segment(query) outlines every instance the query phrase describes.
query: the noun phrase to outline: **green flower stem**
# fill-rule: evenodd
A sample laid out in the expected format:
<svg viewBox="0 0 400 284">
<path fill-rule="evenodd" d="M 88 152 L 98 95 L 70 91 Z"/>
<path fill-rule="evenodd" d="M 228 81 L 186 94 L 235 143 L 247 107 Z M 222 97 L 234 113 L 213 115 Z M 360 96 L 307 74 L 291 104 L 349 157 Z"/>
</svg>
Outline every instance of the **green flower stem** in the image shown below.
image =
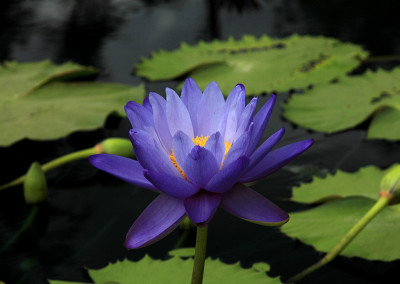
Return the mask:
<svg viewBox="0 0 400 284">
<path fill-rule="evenodd" d="M 206 253 L 207 237 L 208 226 L 204 226 L 206 227 L 197 227 L 196 243 L 194 263 L 192 275 L 192 284 L 201 284 L 203 280 L 204 266 Z"/>
<path fill-rule="evenodd" d="M 0 249 L 0 254 L 1 254 L 5 251 L 20 238 L 20 237 L 31 225 L 36 217 L 38 213 L 39 208 L 38 205 L 34 205 L 31 210 L 27 218 L 24 223 L 19 229 L 13 236 L 10 240 L 5 243 Z M 1 280 L 0 282 L 1 284 Z"/>
<path fill-rule="evenodd" d="M 332 250 L 328 253 L 318 262 L 302 271 L 296 275 L 284 282 L 286 283 L 293 283 L 303 278 L 331 261 L 345 249 L 350 242 L 355 238 L 374 217 L 387 206 L 392 199 L 392 195 L 388 192 L 381 192 L 380 198 L 377 201 L 373 206 L 358 222 L 336 245 Z"/>
<path fill-rule="evenodd" d="M 81 159 L 85 159 L 92 155 L 100 153 L 99 149 L 96 145 L 95 147 L 90 148 L 71 153 L 60 157 L 47 163 L 41 166 L 44 173 L 45 172 L 61 166 L 70 162 L 75 161 Z M 4 184 L 0 186 L 0 190 L 17 185 L 23 183 L 26 177 L 26 175 L 24 175 L 8 183 Z"/>
</svg>

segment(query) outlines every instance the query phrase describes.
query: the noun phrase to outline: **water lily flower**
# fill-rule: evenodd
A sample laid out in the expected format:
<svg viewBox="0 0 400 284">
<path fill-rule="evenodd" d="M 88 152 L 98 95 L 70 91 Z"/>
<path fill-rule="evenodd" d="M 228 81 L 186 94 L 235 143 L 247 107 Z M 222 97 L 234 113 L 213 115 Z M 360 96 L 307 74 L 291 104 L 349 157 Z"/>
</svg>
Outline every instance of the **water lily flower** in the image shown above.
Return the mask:
<svg viewBox="0 0 400 284">
<path fill-rule="evenodd" d="M 142 105 L 129 101 L 124 108 L 133 127 L 129 134 L 137 160 L 109 154 L 92 155 L 89 159 L 94 166 L 134 185 L 156 191 L 160 193 L 135 221 L 127 235 L 125 246 L 130 249 L 146 246 L 164 237 L 177 227 L 186 215 L 198 227 L 207 225 L 219 206 L 238 217 L 251 222 L 266 225 L 277 225 L 285 223 L 289 218 L 288 214 L 260 194 L 243 184 L 264 178 L 285 165 L 312 145 L 312 139 L 297 142 L 272 150 L 284 134 L 283 127 L 257 147 L 265 129 L 276 99 L 274 95 L 255 113 L 257 98 L 253 98 L 248 105 L 245 105 L 245 87 L 240 84 L 236 85 L 225 100 L 216 82 L 209 83 L 203 93 L 193 79 L 187 79 L 184 83 L 180 98 L 173 89 L 166 88 L 166 99 L 155 93 L 150 93 Z"/>
</svg>

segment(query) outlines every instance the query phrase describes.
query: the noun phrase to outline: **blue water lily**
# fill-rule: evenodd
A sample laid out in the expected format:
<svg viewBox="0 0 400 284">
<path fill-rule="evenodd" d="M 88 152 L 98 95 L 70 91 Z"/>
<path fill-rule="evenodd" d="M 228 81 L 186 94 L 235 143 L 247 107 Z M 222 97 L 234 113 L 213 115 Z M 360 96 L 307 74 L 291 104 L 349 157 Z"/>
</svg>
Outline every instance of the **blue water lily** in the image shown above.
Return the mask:
<svg viewBox="0 0 400 284">
<path fill-rule="evenodd" d="M 90 162 L 96 167 L 134 185 L 156 191 L 160 193 L 135 221 L 127 235 L 125 246 L 131 249 L 146 246 L 164 237 L 177 227 L 186 215 L 197 227 L 205 226 L 209 222 L 219 206 L 228 212 L 240 218 L 263 225 L 278 225 L 287 222 L 289 215 L 263 196 L 243 184 L 261 179 L 281 168 L 312 145 L 312 139 L 296 142 L 271 151 L 285 133 L 283 127 L 257 147 L 265 129 L 276 99 L 274 95 L 255 113 L 257 98 L 253 98 L 249 104 L 245 105 L 245 87 L 238 83 L 225 100 L 216 82 L 209 83 L 203 93 L 193 79 L 187 79 L 183 86 L 180 98 L 172 89 L 166 88 L 166 99 L 155 93 L 150 93 L 142 105 L 129 101 L 124 108 L 133 127 L 129 133 L 137 160 L 109 154 L 100 154 L 89 157 Z"/>
</svg>

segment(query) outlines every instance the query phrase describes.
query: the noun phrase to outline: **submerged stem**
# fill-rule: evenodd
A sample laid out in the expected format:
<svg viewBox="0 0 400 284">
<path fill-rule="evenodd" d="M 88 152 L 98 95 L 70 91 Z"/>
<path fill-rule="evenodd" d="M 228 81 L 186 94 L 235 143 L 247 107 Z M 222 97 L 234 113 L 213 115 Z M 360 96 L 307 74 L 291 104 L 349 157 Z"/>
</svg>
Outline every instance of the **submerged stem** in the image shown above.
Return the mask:
<svg viewBox="0 0 400 284">
<path fill-rule="evenodd" d="M 0 254 L 1 254 L 5 251 L 18 240 L 21 236 L 32 224 L 36 217 L 38 213 L 39 208 L 38 205 L 34 205 L 31 210 L 29 214 L 24 223 L 13 236 L 13 237 L 4 244 L 2 246 L 0 249 Z M 1 280 L 0 282 L 1 284 Z"/>
<path fill-rule="evenodd" d="M 351 242 L 374 217 L 388 205 L 392 197 L 390 193 L 386 192 L 381 192 L 380 197 L 370 210 L 359 220 L 357 224 L 352 227 L 348 232 L 336 245 L 332 250 L 323 257 L 320 261 L 309 267 L 284 282 L 287 283 L 293 283 L 303 278 L 331 261 Z"/>
<path fill-rule="evenodd" d="M 100 153 L 99 152 L 98 148 L 94 147 L 86 149 L 85 149 L 62 156 L 42 165 L 41 167 L 44 173 L 45 172 L 46 172 L 53 169 L 63 165 L 65 164 L 76 160 L 88 158 L 90 156 L 96 154 Z M 0 186 L 0 190 L 20 184 L 24 182 L 26 175 L 24 175 L 12 181 L 7 183 Z"/>
<path fill-rule="evenodd" d="M 203 280 L 204 267 L 206 252 L 207 238 L 208 226 L 204 226 L 206 227 L 197 227 L 196 244 L 195 251 L 195 255 L 192 276 L 192 284 L 201 284 Z"/>
</svg>

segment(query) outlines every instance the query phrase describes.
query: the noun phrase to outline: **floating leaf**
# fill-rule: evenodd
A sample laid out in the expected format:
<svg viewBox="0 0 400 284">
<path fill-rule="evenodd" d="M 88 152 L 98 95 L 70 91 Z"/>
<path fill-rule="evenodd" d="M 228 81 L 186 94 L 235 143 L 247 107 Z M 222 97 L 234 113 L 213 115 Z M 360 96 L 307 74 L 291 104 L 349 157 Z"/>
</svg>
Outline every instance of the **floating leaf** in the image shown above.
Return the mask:
<svg viewBox="0 0 400 284">
<path fill-rule="evenodd" d="M 61 65 L 53 65 L 50 60 L 43 60 L 45 61 L 35 62 L 20 63 L 13 61 L 7 61 L 0 65 L 0 81 L 1 91 L 0 96 L 9 99 L 12 97 L 21 97 L 27 95 L 32 91 L 52 81 L 59 80 L 65 80 L 92 75 L 98 74 L 97 70 L 91 67 L 86 67 L 70 62 L 65 63 Z"/>
<path fill-rule="evenodd" d="M 186 257 L 194 257 L 195 253 L 195 248 L 193 247 L 184 247 L 186 248 L 181 248 L 175 249 L 171 251 L 170 251 L 167 253 L 171 256 Z"/>
<path fill-rule="evenodd" d="M 400 109 L 392 107 L 385 107 L 377 112 L 374 116 L 369 127 L 367 135 L 367 139 L 379 139 L 396 140 L 400 140 Z"/>
<path fill-rule="evenodd" d="M 52 280 L 47 281 L 51 284 L 92 284 L 94 283 L 80 282 L 66 281 Z M 113 283 L 109 283 L 107 284 L 111 284 Z M 103 283 L 106 284 L 108 283 Z"/>
<path fill-rule="evenodd" d="M 392 168 L 396 166 L 394 165 L 388 169 L 382 170 L 374 166 L 370 166 L 362 168 L 358 171 L 353 173 L 349 173 L 338 170 L 335 175 L 328 174 L 325 178 L 314 177 L 312 182 L 302 184 L 298 187 L 293 189 L 293 195 L 291 199 L 294 201 L 304 203 L 318 203 L 340 198 L 352 196 L 361 196 L 373 199 L 379 199 L 380 184 L 382 177 Z"/>
<path fill-rule="evenodd" d="M 165 261 L 159 260 L 154 260 L 148 256 L 146 256 L 138 262 L 132 262 L 128 260 L 118 261 L 98 270 L 89 270 L 89 274 L 95 284 L 113 283 L 114 284 L 140 284 L 144 283 L 155 284 L 167 283 L 182 284 L 190 283 L 193 265 L 193 259 L 191 258 L 184 260 L 178 257 L 174 257 Z M 264 273 L 270 269 L 267 269 L 266 265 L 262 266 L 259 263 L 255 268 L 243 269 L 239 263 L 230 265 L 208 258 L 205 263 L 204 284 L 225 284 L 263 283 L 270 284 L 281 283 L 278 277 L 274 278 L 270 278 Z M 65 282 L 49 280 L 50 284 L 73 284 L 70 282 Z"/>
<path fill-rule="evenodd" d="M 400 123 L 400 67 L 390 71 L 378 70 L 377 72 L 367 71 L 364 75 L 340 78 L 336 83 L 316 85 L 314 88 L 301 95 L 292 96 L 288 102 L 284 107 L 283 115 L 289 120 L 303 127 L 318 131 L 330 133 L 351 128 L 363 122 L 373 115 L 372 121 L 368 133 L 368 138 L 383 138 L 393 140 L 400 140 L 400 134 L 399 127 Z"/>
<path fill-rule="evenodd" d="M 203 90 L 210 81 L 217 81 L 224 94 L 228 94 L 236 83 L 244 83 L 248 94 L 259 94 L 263 92 L 286 91 L 292 88 L 304 88 L 311 84 L 326 82 L 341 76 L 358 66 L 361 59 L 367 56 L 360 46 L 323 37 L 315 37 L 294 35 L 284 39 L 274 39 L 264 35 L 258 39 L 252 36 L 245 36 L 240 40 L 235 40 L 231 38 L 226 41 L 219 41 L 215 40 L 209 43 L 201 42 L 195 46 L 182 45 L 179 49 L 171 52 L 161 51 L 153 53 L 151 58 L 144 58 L 136 67 L 136 73 L 151 80 L 167 80 L 188 75 L 194 79 Z"/>
<path fill-rule="evenodd" d="M 304 243 L 311 245 L 320 251 L 327 252 L 331 250 L 336 244 L 358 221 L 374 204 L 377 201 L 362 197 L 349 197 L 329 202 L 309 210 L 290 214 L 291 221 L 281 228 L 282 232 L 289 236 L 300 240 Z M 349 257 L 359 257 L 371 260 L 392 261 L 400 258 L 400 245 L 396 236 L 400 235 L 400 204 L 386 207 L 383 211 L 379 213 L 341 253 L 341 255 Z"/>
<path fill-rule="evenodd" d="M 65 64 L 60 67 L 56 67 L 47 61 L 35 63 L 10 63 L 0 70 L 0 84 L 1 88 L 0 99 L 0 146 L 7 146 L 21 139 L 26 138 L 42 140 L 62 137 L 74 131 L 95 129 L 102 126 L 107 115 L 114 111 L 123 116 L 123 107 L 127 101 L 132 100 L 142 102 L 144 91 L 143 86 L 133 87 L 126 85 L 107 83 L 81 82 L 78 83 L 55 81 L 93 72 L 83 67 L 70 63 Z"/>
</svg>

